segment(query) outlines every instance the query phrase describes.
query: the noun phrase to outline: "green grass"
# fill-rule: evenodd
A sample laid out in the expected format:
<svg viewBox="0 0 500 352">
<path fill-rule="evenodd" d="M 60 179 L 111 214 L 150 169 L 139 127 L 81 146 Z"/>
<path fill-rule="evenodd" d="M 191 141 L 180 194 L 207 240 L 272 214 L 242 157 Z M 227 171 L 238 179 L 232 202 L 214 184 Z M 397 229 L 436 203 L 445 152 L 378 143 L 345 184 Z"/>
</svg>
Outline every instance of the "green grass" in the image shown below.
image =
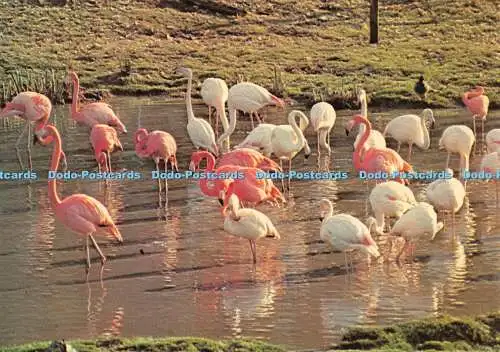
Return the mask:
<svg viewBox="0 0 500 352">
<path fill-rule="evenodd" d="M 372 106 L 425 106 L 446 107 L 456 105 L 465 90 L 478 84 L 485 86 L 493 108 L 500 106 L 500 70 L 496 30 L 499 16 L 494 0 L 458 0 L 453 3 L 443 0 L 389 0 L 380 2 L 380 45 L 368 45 L 369 2 L 362 0 L 339 0 L 331 3 L 318 0 L 254 0 L 251 5 L 235 1 L 196 1 L 205 4 L 187 13 L 176 9 L 178 1 L 159 0 L 155 1 L 113 0 L 111 6 L 93 5 L 102 1 L 80 1 L 78 7 L 49 5 L 39 6 L 22 4 L 18 1 L 0 2 L 0 82 L 9 79 L 9 71 L 26 68 L 64 70 L 71 66 L 79 72 L 83 86 L 127 95 L 164 94 L 175 99 L 185 88 L 185 82 L 173 73 L 179 64 L 193 68 L 198 85 L 205 77 L 216 75 L 227 80 L 230 85 L 244 79 L 263 85 L 281 96 L 287 96 L 308 104 L 321 99 L 332 102 L 336 108 L 354 107 L 354 88 L 366 88 Z M 433 89 L 425 104 L 413 94 L 413 84 L 422 72 Z M 221 15 L 211 10 L 214 3 L 225 13 L 229 4 L 244 14 L 239 16 Z M 280 79 L 275 79 L 274 68 L 276 64 Z M 44 4 L 65 2 L 44 0 Z"/>
<path fill-rule="evenodd" d="M 477 317 L 459 318 L 446 316 L 438 318 L 422 319 L 386 327 L 366 328 L 351 328 L 343 337 L 340 343 L 331 347 L 331 351 L 359 351 L 363 350 L 378 351 L 443 351 L 500 351 L 500 312 Z M 274 345 L 254 340 L 235 340 L 225 341 L 188 337 L 186 338 L 157 338 L 111 339 L 92 341 L 69 341 L 68 343 L 79 352 L 105 352 L 118 351 L 141 352 L 172 352 L 176 351 L 197 352 L 274 352 L 291 351 L 288 347 Z M 0 348 L 3 352 L 62 352 L 57 350 L 47 350 L 51 342 L 36 342 L 27 345 Z"/>
</svg>

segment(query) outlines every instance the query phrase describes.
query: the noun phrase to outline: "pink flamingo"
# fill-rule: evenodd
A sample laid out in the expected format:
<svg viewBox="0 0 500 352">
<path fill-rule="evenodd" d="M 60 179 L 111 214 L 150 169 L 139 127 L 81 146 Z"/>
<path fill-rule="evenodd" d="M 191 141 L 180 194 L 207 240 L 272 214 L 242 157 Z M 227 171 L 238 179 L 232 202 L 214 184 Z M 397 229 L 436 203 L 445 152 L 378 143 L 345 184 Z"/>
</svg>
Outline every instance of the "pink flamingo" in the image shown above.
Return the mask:
<svg viewBox="0 0 500 352">
<path fill-rule="evenodd" d="M 482 133 L 483 143 L 484 145 L 484 122 L 486 118 L 488 111 L 489 103 L 489 99 L 484 93 L 484 88 L 480 86 L 476 86 L 472 91 L 469 91 L 463 94 L 462 100 L 465 105 L 469 111 L 472 115 L 474 135 L 477 141 L 476 126 L 476 119 L 481 119 L 481 129 Z"/>
<path fill-rule="evenodd" d="M 31 140 L 30 136 L 31 132 L 31 123 L 35 121 L 35 141 L 39 134 L 43 134 L 43 128 L 48 122 L 52 109 L 52 105 L 50 99 L 46 96 L 39 93 L 27 91 L 28 92 L 21 92 L 14 97 L 11 102 L 8 102 L 0 113 L 0 118 L 5 118 L 14 116 L 18 116 L 25 120 L 26 120 L 26 125 L 16 141 L 15 147 L 19 163 L 20 163 L 21 169 L 24 169 L 19 153 L 19 145 L 24 134 L 28 129 L 28 144 L 27 142 L 29 167 L 32 171 L 31 148 Z M 64 160 L 66 163 L 66 159 L 64 156 Z"/>
<path fill-rule="evenodd" d="M 111 217 L 106 207 L 100 202 L 94 198 L 84 194 L 76 194 L 69 196 L 62 200 L 58 197 L 55 179 L 50 179 L 48 183 L 49 191 L 49 197 L 57 219 L 73 231 L 79 234 L 86 236 L 86 251 L 87 255 L 86 272 L 89 273 L 90 265 L 89 238 L 101 258 L 102 266 L 106 262 L 106 258 L 99 247 L 93 236 L 97 231 L 99 227 L 103 227 L 111 235 L 121 243 L 123 239 L 120 232 Z M 45 128 L 47 134 L 43 137 L 38 138 L 43 145 L 47 145 L 54 141 L 55 143 L 54 149 L 52 154 L 50 171 L 57 171 L 62 152 L 60 135 L 56 127 L 49 124 Z"/>
<path fill-rule="evenodd" d="M 266 171 L 281 171 L 280 166 L 270 158 L 266 157 L 261 153 L 253 149 L 247 148 L 241 148 L 226 153 L 221 156 L 217 161 L 217 166 L 231 165 L 257 168 Z"/>
<path fill-rule="evenodd" d="M 101 172 L 101 168 L 104 167 L 104 171 L 108 171 L 111 172 L 111 158 L 110 154 L 117 149 L 123 151 L 123 147 L 120 141 L 119 141 L 117 133 L 115 129 L 107 125 L 103 124 L 97 124 L 92 127 L 90 137 L 91 143 L 93 147 L 95 155 L 95 158 L 98 164 L 99 172 Z"/>
<path fill-rule="evenodd" d="M 166 173 L 168 170 L 168 162 L 170 162 L 172 169 L 178 170 L 178 166 L 176 157 L 177 145 L 173 136 L 166 132 L 157 130 L 150 132 L 143 128 L 139 128 L 135 133 L 135 150 L 137 155 L 141 158 L 153 158 L 156 165 L 156 170 L 159 174 L 159 165 L 160 159 L 164 161 L 164 169 Z M 165 181 L 165 197 L 167 196 L 168 186 L 166 178 Z M 158 181 L 159 192 L 161 192 L 161 184 L 159 176 Z"/>
<path fill-rule="evenodd" d="M 211 153 L 204 151 L 199 151 L 192 154 L 190 168 L 193 172 L 197 170 L 201 161 L 206 158 L 208 167 L 203 171 L 213 174 L 225 174 L 240 173 L 243 178 L 235 180 L 234 193 L 239 197 L 240 201 L 255 205 L 265 202 L 270 202 L 274 203 L 281 200 L 284 204 L 285 200 L 278 188 L 273 184 L 272 180 L 258 177 L 258 173 L 264 173 L 261 169 L 250 167 L 245 167 L 233 165 L 223 165 L 214 170 L 215 164 L 215 158 Z M 199 184 L 201 191 L 206 195 L 210 197 L 218 197 L 220 202 L 224 207 L 223 212 L 227 206 L 224 201 L 225 197 L 220 193 L 226 191 L 232 181 L 231 179 L 214 179 L 210 186 L 207 178 L 201 178 Z"/>
<path fill-rule="evenodd" d="M 357 171 L 365 171 L 368 173 L 372 173 L 380 171 L 385 172 L 390 176 L 395 172 L 412 172 L 413 170 L 412 166 L 401 158 L 397 152 L 389 148 L 376 148 L 374 147 L 366 150 L 361 160 L 361 154 L 363 147 L 371 132 L 371 124 L 366 117 L 356 114 L 346 127 L 346 134 L 348 135 L 350 130 L 356 125 L 363 124 L 366 129 L 361 138 L 353 154 L 353 160 L 354 166 Z M 399 177 L 394 178 L 400 183 L 406 183 L 407 179 L 403 180 Z"/>
<path fill-rule="evenodd" d="M 90 103 L 80 107 L 79 100 L 79 94 L 80 86 L 78 77 L 75 71 L 70 71 L 67 79 L 72 81 L 73 89 L 71 109 L 71 116 L 76 121 L 91 127 L 96 123 L 105 124 L 115 128 L 122 133 L 127 133 L 126 127 L 117 116 L 108 104 L 101 102 Z"/>
</svg>

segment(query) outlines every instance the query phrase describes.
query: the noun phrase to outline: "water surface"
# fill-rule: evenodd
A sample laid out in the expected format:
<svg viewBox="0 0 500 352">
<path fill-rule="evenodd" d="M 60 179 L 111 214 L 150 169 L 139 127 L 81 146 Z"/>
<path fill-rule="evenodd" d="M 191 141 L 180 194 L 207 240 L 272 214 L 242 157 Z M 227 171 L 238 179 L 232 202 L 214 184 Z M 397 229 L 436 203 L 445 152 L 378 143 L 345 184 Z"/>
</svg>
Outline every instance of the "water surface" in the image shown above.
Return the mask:
<svg viewBox="0 0 500 352">
<path fill-rule="evenodd" d="M 451 233 L 450 217 L 443 217 L 446 225 L 431 244 L 427 239 L 417 242 L 417 261 L 401 265 L 367 262 L 363 255 L 354 256 L 355 270 L 350 276 L 345 273 L 344 256 L 319 241 L 318 201 L 325 196 L 333 201 L 336 213 L 347 212 L 363 220 L 368 216 L 365 208 L 366 186 L 357 178 L 341 181 L 292 181 L 293 198 L 285 208 L 260 207 L 273 221 L 282 235 L 281 241 L 263 240 L 257 244 L 258 265 L 253 268 L 248 241 L 225 234 L 217 200 L 204 197 L 195 181 L 169 181 L 168 208 L 159 207 L 156 181 L 150 179 L 153 161 L 137 159 L 133 147 L 133 133 L 140 122 L 142 127 L 169 131 L 177 139 L 179 167 L 186 171 L 193 148 L 187 136 L 185 105 L 156 99 L 116 98 L 111 103 L 131 132 L 121 138 L 125 151 L 112 155 L 113 168 L 120 170 L 138 170 L 147 177 L 141 181 L 112 181 L 107 188 L 103 182 L 74 180 L 59 182 L 59 192 L 65 196 L 80 192 L 95 197 L 107 206 L 122 232 L 125 242 L 118 246 L 102 236 L 97 239 L 108 258 L 101 283 L 97 253 L 91 251 L 93 265 L 87 283 L 84 268 L 84 240 L 55 221 L 48 197 L 46 177 L 52 147 L 33 147 L 33 165 L 42 179 L 31 182 L 0 182 L 0 220 L 2 224 L 0 254 L 0 344 L 5 345 L 39 340 L 89 338 L 99 336 L 170 336 L 191 335 L 218 338 L 253 337 L 300 348 L 321 348 L 337 341 L 345 328 L 356 325 L 387 324 L 446 313 L 456 315 L 476 314 L 499 309 L 500 223 L 493 184 L 469 182 L 464 208 L 456 215 L 455 235 Z M 62 136 L 70 170 L 96 169 L 87 129 L 68 120 L 68 106 L 56 108 L 55 119 Z M 457 123 L 471 124 L 466 110 L 435 111 L 437 126 L 433 131 L 430 151 L 415 150 L 412 163 L 417 170 L 443 169 L 446 153 L 437 150 L 438 139 L 445 127 Z M 331 140 L 332 149 L 331 170 L 352 172 L 352 136 L 346 137 L 343 124 L 352 116 L 353 111 L 339 111 Z M 21 120 L 1 129 L 0 161 L 3 170 L 19 170 L 13 147 L 23 125 Z M 306 135 L 314 152 L 306 164 L 301 154 L 293 162 L 294 169 L 307 170 L 316 169 L 316 136 L 309 126 Z M 371 118 L 376 129 L 382 130 L 389 119 L 412 110 L 372 113 Z M 247 116 L 239 119 L 232 141 L 233 145 L 243 139 L 251 127 Z M 285 113 L 268 109 L 265 122 L 286 124 Z M 499 111 L 491 111 L 485 129 L 500 128 Z M 418 199 L 424 200 L 425 183 L 414 183 L 410 186 Z M 194 110 L 198 117 L 207 115 L 207 108 L 199 104 Z M 479 154 L 471 157 L 471 170 L 478 167 L 481 158 Z M 383 252 L 386 238 L 377 238 Z M 458 158 L 454 155 L 451 166 L 458 168 Z M 407 157 L 404 145 L 401 156 Z"/>
</svg>

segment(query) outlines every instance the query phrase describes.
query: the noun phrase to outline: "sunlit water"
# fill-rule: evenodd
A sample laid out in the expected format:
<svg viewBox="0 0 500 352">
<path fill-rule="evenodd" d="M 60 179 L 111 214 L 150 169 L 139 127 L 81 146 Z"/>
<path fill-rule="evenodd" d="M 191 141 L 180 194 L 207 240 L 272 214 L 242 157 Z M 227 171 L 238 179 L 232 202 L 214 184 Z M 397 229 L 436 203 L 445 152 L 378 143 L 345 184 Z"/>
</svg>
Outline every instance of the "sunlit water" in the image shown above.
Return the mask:
<svg viewBox="0 0 500 352">
<path fill-rule="evenodd" d="M 193 147 L 187 136 L 185 106 L 156 99 L 115 99 L 111 103 L 131 132 L 121 138 L 125 151 L 112 155 L 113 169 L 141 171 L 147 178 L 139 181 L 112 181 L 107 188 L 103 181 L 59 181 L 59 192 L 65 196 L 79 192 L 93 196 L 106 204 L 126 240 L 119 246 L 100 236 L 98 241 L 108 258 L 101 283 L 98 256 L 92 249 L 93 264 L 87 284 L 84 269 L 84 240 L 56 222 L 48 199 L 46 177 L 52 147 L 34 146 L 33 166 L 42 179 L 32 182 L 0 182 L 0 233 L 0 343 L 4 345 L 38 340 L 88 338 L 99 336 L 170 336 L 191 335 L 218 338 L 253 337 L 300 348 L 323 348 L 338 340 L 345 328 L 357 325 L 387 324 L 446 313 L 456 315 L 475 314 L 499 309 L 500 223 L 493 184 L 469 182 L 465 205 L 457 215 L 456 234 L 452 236 L 449 218 L 445 218 L 446 225 L 431 244 L 426 240 L 418 241 L 416 262 L 400 265 L 368 262 L 364 256 L 355 256 L 355 270 L 349 277 L 346 273 L 343 254 L 335 252 L 319 240 L 318 201 L 325 196 L 333 201 L 336 213 L 346 212 L 364 220 L 368 215 L 365 208 L 366 186 L 357 178 L 341 181 L 292 181 L 292 202 L 283 208 L 260 207 L 273 221 L 283 236 L 281 240 L 265 239 L 257 244 L 258 264 L 253 268 L 248 241 L 225 234 L 217 200 L 202 196 L 196 181 L 169 181 L 168 208 L 159 207 L 156 181 L 151 180 L 152 161 L 138 159 L 134 153 L 133 136 L 140 114 L 142 127 L 165 130 L 174 135 L 179 147 L 177 155 L 181 169 L 187 170 Z M 70 170 L 96 169 L 87 129 L 67 119 L 68 107 L 57 107 L 56 124 L 61 132 Z M 416 169 L 443 169 L 446 153 L 437 149 L 438 139 L 445 127 L 454 123 L 472 124 L 465 110 L 435 111 L 437 126 L 432 132 L 431 150 L 421 151 L 415 148 L 412 162 Z M 346 137 L 343 125 L 354 112 L 339 111 L 331 140 L 333 151 L 330 170 L 352 171 L 351 159 L 353 136 Z M 19 170 L 13 146 L 23 126 L 21 121 L 1 129 L 0 159 L 3 170 Z M 316 136 L 309 126 L 307 136 L 314 153 L 305 165 L 302 153 L 293 162 L 294 169 L 309 170 L 316 168 Z M 375 127 L 381 131 L 388 120 L 403 111 L 391 111 L 370 115 Z M 233 145 L 242 140 L 251 127 L 248 117 L 241 117 L 232 140 Z M 265 122 L 286 124 L 285 115 L 270 108 Z M 491 111 L 485 130 L 500 126 L 500 113 Z M 425 182 L 410 185 L 418 199 L 424 200 Z M 207 116 L 207 107 L 199 105 L 194 108 L 198 116 Z M 478 168 L 480 153 L 471 158 L 471 169 Z M 383 252 L 385 238 L 377 238 Z M 454 155 L 452 165 L 458 168 L 458 159 Z M 401 152 L 406 158 L 406 145 Z"/>
</svg>

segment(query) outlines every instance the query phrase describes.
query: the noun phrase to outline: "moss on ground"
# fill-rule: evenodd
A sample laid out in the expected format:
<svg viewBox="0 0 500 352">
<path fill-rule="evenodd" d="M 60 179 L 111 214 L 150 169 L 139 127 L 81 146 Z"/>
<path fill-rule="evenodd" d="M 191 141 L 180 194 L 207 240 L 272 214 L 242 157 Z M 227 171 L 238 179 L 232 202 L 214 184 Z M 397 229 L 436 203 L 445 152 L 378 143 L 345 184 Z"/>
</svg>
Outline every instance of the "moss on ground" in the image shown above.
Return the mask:
<svg viewBox="0 0 500 352">
<path fill-rule="evenodd" d="M 331 347 L 331 351 L 360 351 L 364 350 L 379 351 L 474 351 L 500 351 L 500 312 L 484 316 L 469 318 L 442 317 L 418 320 L 386 327 L 370 328 L 351 328 L 343 337 L 340 343 Z M 187 338 L 152 338 L 112 339 L 92 341 L 70 341 L 69 344 L 79 352 L 116 352 L 120 351 L 137 352 L 172 352 L 176 351 L 197 352 L 261 352 L 278 352 L 292 350 L 286 347 L 274 345 L 254 340 L 239 340 L 223 341 L 189 337 Z M 51 342 L 36 342 L 27 345 L 0 348 L 3 352 L 46 352 Z M 63 352 L 54 349 L 49 352 Z"/>
<path fill-rule="evenodd" d="M 369 2 L 362 0 L 340 0 L 333 2 L 317 0 L 196 1 L 152 0 L 113 0 L 108 7 L 103 1 L 76 1 L 76 6 L 60 5 L 70 1 L 54 0 L 36 1 L 0 1 L 0 82 L 8 82 L 12 70 L 29 68 L 63 70 L 70 66 L 79 72 L 83 86 L 127 95 L 164 94 L 172 98 L 179 97 L 185 86 L 185 81 L 173 73 L 179 64 L 193 68 L 198 85 L 206 77 L 216 75 L 227 80 L 230 85 L 239 80 L 251 80 L 282 96 L 287 96 L 308 104 L 323 99 L 333 103 L 336 108 L 349 108 L 355 105 L 353 90 L 361 86 L 366 89 L 372 106 L 448 107 L 459 103 L 462 92 L 477 84 L 485 86 L 493 108 L 500 105 L 500 96 L 497 31 L 499 9 L 493 0 L 456 0 L 451 7 L 447 0 L 428 0 L 418 1 L 390 0 L 380 2 L 380 45 L 368 45 Z M 433 89 L 424 104 L 413 92 L 413 84 L 422 72 Z"/>
</svg>

